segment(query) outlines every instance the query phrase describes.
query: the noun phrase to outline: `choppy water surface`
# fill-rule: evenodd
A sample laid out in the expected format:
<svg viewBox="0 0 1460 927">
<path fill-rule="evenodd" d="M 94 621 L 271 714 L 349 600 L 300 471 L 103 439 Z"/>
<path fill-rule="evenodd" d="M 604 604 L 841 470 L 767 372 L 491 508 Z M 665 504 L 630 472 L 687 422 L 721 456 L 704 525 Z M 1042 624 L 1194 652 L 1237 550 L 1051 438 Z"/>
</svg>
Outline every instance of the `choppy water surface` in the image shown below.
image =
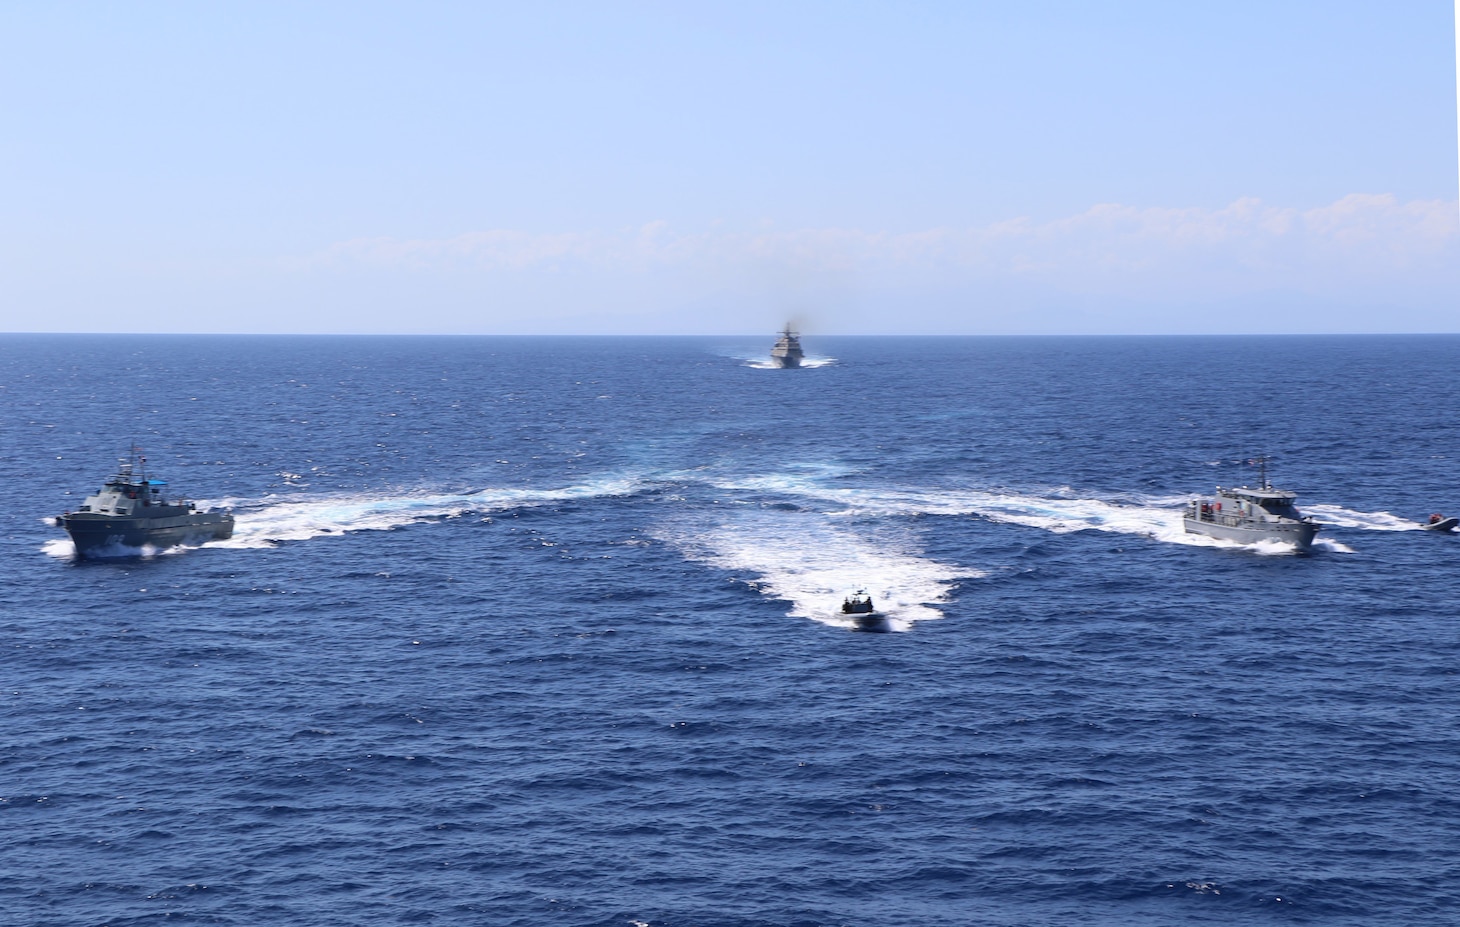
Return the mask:
<svg viewBox="0 0 1460 927">
<path fill-rule="evenodd" d="M 806 334 L 811 368 L 771 369 L 766 339 L 444 339 L 0 336 L 6 582 L 0 588 L 5 708 L 0 717 L 0 889 L 17 924 L 449 924 L 710 927 L 876 925 L 1453 924 L 1460 902 L 1456 577 L 1460 540 L 1416 528 L 1430 512 L 1460 513 L 1460 338 L 839 339 Z M 230 542 L 82 564 L 49 519 L 94 490 L 133 439 L 175 491 L 236 511 L 239 530 Z M 1191 494 L 1253 478 L 1243 461 L 1262 452 L 1324 528 L 1311 555 L 1184 535 L 1179 510 Z M 837 610 L 843 595 L 864 587 L 890 615 L 889 634 L 855 633 Z"/>
</svg>

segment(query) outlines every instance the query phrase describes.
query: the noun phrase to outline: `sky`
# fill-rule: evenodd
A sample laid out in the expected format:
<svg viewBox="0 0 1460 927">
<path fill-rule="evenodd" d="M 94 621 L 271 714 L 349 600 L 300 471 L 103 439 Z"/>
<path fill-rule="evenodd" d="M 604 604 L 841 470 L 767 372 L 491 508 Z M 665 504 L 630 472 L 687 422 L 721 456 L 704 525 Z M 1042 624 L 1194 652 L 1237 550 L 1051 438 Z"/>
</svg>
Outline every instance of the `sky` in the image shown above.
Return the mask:
<svg viewBox="0 0 1460 927">
<path fill-rule="evenodd" d="M 481 334 L 771 334 L 787 321 L 817 334 L 1188 334 L 1460 331 L 1460 196 L 1457 192 L 1456 7 L 1451 0 L 1228 0 L 1222 3 L 1075 0 L 571 2 L 56 2 L 0 1 L 0 331 Z"/>
</svg>

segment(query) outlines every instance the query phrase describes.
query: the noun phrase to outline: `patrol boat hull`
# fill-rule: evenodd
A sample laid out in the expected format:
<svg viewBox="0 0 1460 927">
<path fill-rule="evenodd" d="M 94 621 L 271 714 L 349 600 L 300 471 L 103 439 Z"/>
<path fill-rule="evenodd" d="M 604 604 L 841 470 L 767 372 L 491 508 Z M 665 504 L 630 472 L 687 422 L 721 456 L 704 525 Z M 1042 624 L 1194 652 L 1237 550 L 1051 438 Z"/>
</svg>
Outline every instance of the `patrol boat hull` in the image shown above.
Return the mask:
<svg viewBox="0 0 1460 927">
<path fill-rule="evenodd" d="M 1205 519 L 1183 516 L 1183 524 L 1186 532 L 1246 544 L 1268 541 L 1273 541 L 1292 545 L 1299 550 L 1309 549 L 1320 528 L 1318 524 L 1306 521 L 1288 522 L 1246 522 L 1237 519 L 1231 524 Z"/>
<path fill-rule="evenodd" d="M 148 547 L 163 548 L 201 544 L 211 540 L 223 540 L 231 537 L 234 529 L 234 517 L 224 513 L 182 511 L 178 514 L 147 517 L 110 516 L 78 513 L 61 517 L 60 521 L 75 545 L 78 556 L 85 558 L 113 557 L 125 554 L 127 550 Z"/>
</svg>

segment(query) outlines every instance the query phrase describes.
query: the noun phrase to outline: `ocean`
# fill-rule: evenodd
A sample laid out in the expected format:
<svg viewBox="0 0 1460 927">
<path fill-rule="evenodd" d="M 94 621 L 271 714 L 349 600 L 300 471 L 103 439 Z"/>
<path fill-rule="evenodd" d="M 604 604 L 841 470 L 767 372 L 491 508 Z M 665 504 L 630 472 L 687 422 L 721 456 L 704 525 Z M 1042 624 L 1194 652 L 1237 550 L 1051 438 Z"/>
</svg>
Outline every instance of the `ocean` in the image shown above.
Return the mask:
<svg viewBox="0 0 1460 927">
<path fill-rule="evenodd" d="M 1447 927 L 1460 921 L 1460 538 L 1418 529 L 1432 511 L 1460 515 L 1460 336 L 939 338 L 830 337 L 807 332 L 805 369 L 772 369 L 766 338 L 0 336 L 0 477 L 15 497 L 2 511 L 3 712 L 0 716 L 0 923 L 20 925 L 456 925 L 600 927 L 776 927 L 1300 924 Z M 134 443 L 173 492 L 237 515 L 231 541 L 80 562 L 53 519 L 96 490 Z M 1185 535 L 1179 516 L 1187 498 L 1256 479 L 1255 456 L 1323 527 L 1310 553 Z M 889 614 L 888 633 L 860 633 L 839 614 L 841 598 L 862 588 Z"/>
</svg>

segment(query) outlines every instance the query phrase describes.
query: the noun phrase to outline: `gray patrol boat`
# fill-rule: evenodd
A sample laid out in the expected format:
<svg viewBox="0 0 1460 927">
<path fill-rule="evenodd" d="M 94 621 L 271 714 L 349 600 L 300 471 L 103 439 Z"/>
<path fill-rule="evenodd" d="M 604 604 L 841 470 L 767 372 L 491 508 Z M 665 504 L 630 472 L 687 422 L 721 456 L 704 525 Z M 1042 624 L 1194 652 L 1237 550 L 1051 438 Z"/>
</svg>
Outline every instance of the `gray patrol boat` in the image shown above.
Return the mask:
<svg viewBox="0 0 1460 927">
<path fill-rule="evenodd" d="M 97 493 L 87 497 L 78 511 L 58 516 L 54 521 L 67 531 L 75 544 L 77 555 L 83 559 L 126 556 L 145 546 L 162 548 L 231 538 L 235 518 L 228 512 L 198 511 L 194 503 L 184 500 L 167 501 L 164 494 L 166 481 L 147 478 L 145 471 L 146 458 L 137 456 L 135 446 L 128 457 L 121 458 L 117 471 Z"/>
<path fill-rule="evenodd" d="M 1189 502 L 1183 518 L 1185 532 L 1244 543 L 1252 543 L 1267 540 L 1290 544 L 1298 551 L 1307 551 L 1321 526 L 1298 511 L 1295 502 L 1298 493 L 1273 488 L 1266 475 L 1267 456 L 1256 460 L 1260 467 L 1258 487 L 1217 488 L 1212 497 Z"/>
<path fill-rule="evenodd" d="M 792 330 L 788 322 L 771 351 L 771 358 L 782 368 L 799 368 L 805 354 L 800 344 L 798 334 Z"/>
</svg>

